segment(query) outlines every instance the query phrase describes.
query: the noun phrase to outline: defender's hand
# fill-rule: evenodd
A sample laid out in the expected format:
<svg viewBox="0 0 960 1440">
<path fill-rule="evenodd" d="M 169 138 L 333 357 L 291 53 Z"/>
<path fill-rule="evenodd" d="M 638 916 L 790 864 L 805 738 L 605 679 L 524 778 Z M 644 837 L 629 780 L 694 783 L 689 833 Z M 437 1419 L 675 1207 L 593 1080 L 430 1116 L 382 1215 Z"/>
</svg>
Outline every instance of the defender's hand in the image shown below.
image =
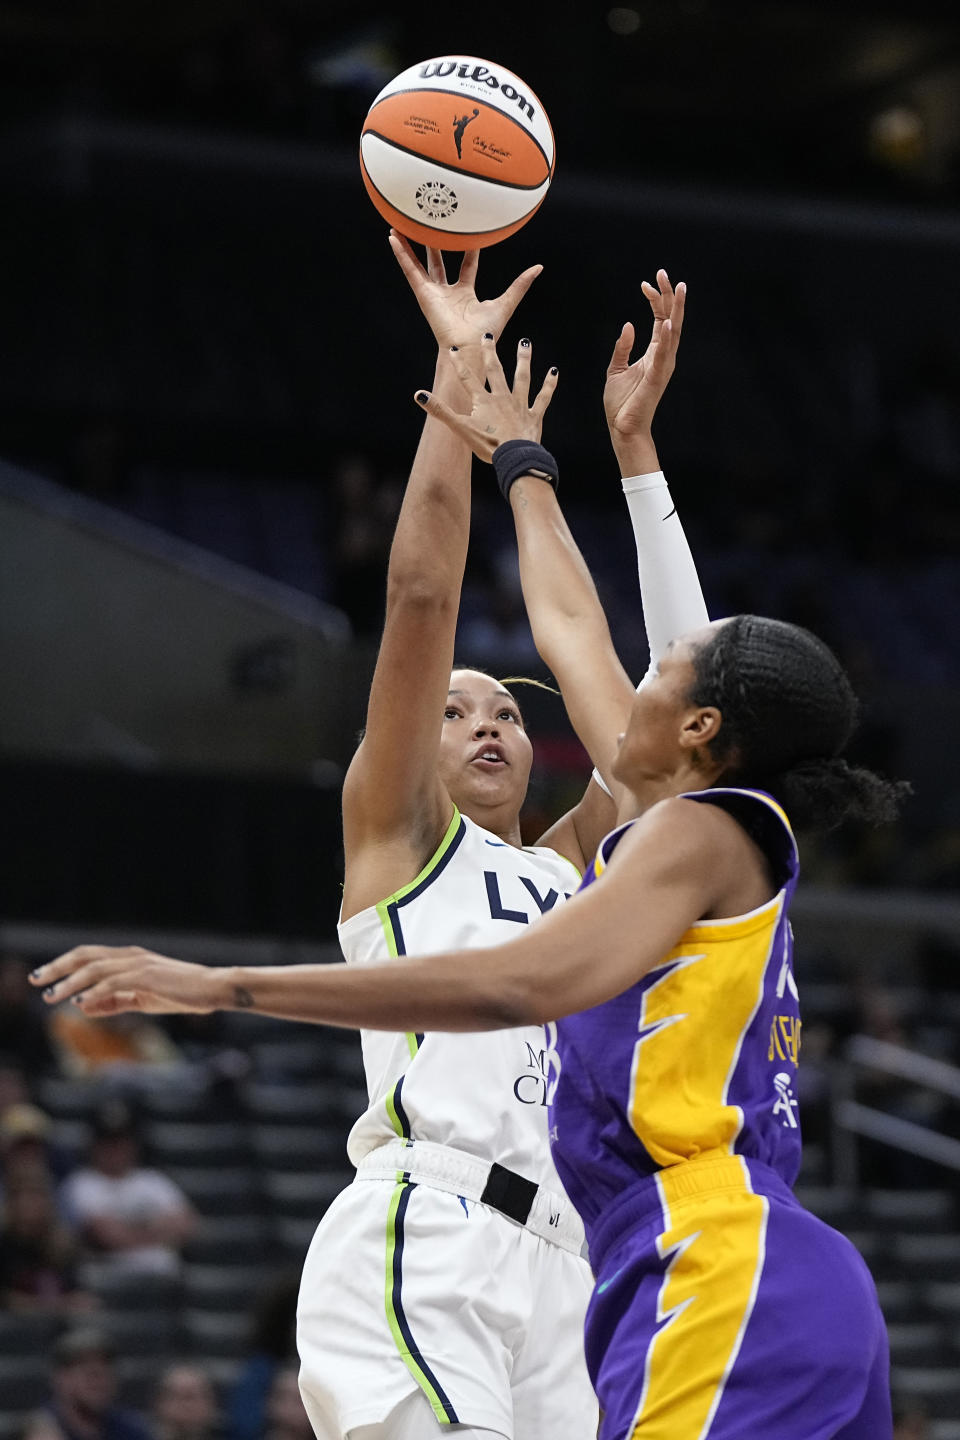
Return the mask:
<svg viewBox="0 0 960 1440">
<path fill-rule="evenodd" d="M 629 322 L 624 325 L 608 367 L 603 397 L 604 411 L 613 441 L 649 432 L 655 411 L 673 372 L 682 327 L 687 286 L 682 281 L 674 291 L 666 271 L 662 269 L 657 272 L 658 289 L 645 280 L 641 287 L 650 305 L 653 316 L 651 337 L 644 354 L 631 364 L 630 355 L 635 339 L 634 326 Z"/>
<path fill-rule="evenodd" d="M 497 354 L 492 333 L 487 332 L 479 343 L 484 375 L 478 375 L 458 349 L 451 356 L 452 363 L 466 391 L 471 407 L 469 414 L 458 414 L 441 400 L 424 390 L 416 392 L 415 398 L 421 406 L 464 439 L 479 458 L 489 463 L 499 444 L 515 438 L 540 442 L 543 418 L 556 389 L 558 373 L 555 366 L 549 371 L 532 405 L 529 404 L 531 345 L 529 340 L 521 340 L 518 349 L 513 388 L 509 387 Z"/>
<path fill-rule="evenodd" d="M 389 236 L 390 246 L 442 351 L 455 346 L 461 349 L 475 346 L 479 335 L 488 331 L 498 338 L 525 294 L 542 270 L 542 265 L 532 266 L 521 274 L 501 296 L 488 300 L 478 300 L 475 290 L 479 251 L 464 251 L 457 281 L 448 282 L 441 250 L 427 248 L 427 268 L 421 264 L 408 240 L 392 229 Z"/>
<path fill-rule="evenodd" d="M 185 962 L 156 954 L 139 947 L 115 947 L 84 944 L 33 971 L 29 982 L 42 989 L 44 1000 L 50 1005 L 75 997 L 78 1005 L 88 1016 L 101 1017 L 128 1011 L 157 1014 L 180 1013 L 209 1013 L 224 1004 L 225 973 L 217 968 Z"/>
</svg>

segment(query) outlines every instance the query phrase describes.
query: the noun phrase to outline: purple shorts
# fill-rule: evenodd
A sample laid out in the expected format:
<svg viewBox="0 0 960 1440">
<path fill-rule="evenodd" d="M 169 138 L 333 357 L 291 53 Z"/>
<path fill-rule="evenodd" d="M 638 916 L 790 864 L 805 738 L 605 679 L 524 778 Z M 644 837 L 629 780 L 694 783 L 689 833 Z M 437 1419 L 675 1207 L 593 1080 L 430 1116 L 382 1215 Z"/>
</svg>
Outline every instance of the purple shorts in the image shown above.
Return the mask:
<svg viewBox="0 0 960 1440">
<path fill-rule="evenodd" d="M 639 1182 L 604 1214 L 590 1236 L 591 1258 L 597 1281 L 586 1320 L 586 1357 L 603 1415 L 600 1440 L 885 1440 L 892 1439 L 888 1340 L 871 1275 L 851 1242 L 805 1210 L 773 1170 L 757 1162 L 723 1156 L 687 1161 Z"/>
</svg>

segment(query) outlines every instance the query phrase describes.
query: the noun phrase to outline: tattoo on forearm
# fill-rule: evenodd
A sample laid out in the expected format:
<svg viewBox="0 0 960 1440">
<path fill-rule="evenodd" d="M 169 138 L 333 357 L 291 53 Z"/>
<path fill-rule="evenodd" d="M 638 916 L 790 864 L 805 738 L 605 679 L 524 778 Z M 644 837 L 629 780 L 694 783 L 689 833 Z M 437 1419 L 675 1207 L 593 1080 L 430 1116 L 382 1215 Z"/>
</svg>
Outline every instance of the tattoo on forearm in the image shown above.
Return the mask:
<svg viewBox="0 0 960 1440">
<path fill-rule="evenodd" d="M 234 988 L 234 1003 L 237 1008 L 252 1008 L 254 1005 L 254 998 L 249 990 L 237 984 Z"/>
</svg>

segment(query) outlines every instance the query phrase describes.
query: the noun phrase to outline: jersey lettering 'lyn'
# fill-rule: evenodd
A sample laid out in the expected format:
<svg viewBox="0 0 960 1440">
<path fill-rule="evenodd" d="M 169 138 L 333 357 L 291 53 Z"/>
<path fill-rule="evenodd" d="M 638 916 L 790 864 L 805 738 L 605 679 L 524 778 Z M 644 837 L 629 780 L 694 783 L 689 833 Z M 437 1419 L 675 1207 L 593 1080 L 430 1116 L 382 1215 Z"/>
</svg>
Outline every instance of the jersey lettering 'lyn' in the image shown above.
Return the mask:
<svg viewBox="0 0 960 1440">
<path fill-rule="evenodd" d="M 500 893 L 500 878 L 496 871 L 485 870 L 484 875 L 490 918 L 494 920 L 505 920 L 518 924 L 528 924 L 530 916 L 526 909 L 512 909 L 505 906 Z M 517 878 L 534 902 L 536 907 L 535 913 L 543 914 L 554 907 L 560 897 L 559 892 L 551 886 L 544 895 L 538 888 L 536 881 L 528 875 L 518 874 Z M 565 893 L 564 898 L 570 897 Z"/>
</svg>

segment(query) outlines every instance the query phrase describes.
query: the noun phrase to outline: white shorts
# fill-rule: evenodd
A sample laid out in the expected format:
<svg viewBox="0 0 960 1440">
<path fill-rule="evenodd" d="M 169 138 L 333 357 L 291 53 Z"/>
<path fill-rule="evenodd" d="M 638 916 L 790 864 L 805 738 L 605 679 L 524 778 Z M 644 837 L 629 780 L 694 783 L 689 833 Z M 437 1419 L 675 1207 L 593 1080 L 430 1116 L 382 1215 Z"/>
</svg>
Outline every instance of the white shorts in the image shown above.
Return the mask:
<svg viewBox="0 0 960 1440">
<path fill-rule="evenodd" d="M 404 1182 L 395 1168 L 386 1174 L 399 1142 L 377 1149 L 322 1219 L 305 1261 L 298 1307 L 301 1392 L 318 1440 L 338 1440 L 355 1427 L 379 1423 L 418 1386 L 429 1399 L 439 1426 L 462 1424 L 493 1431 L 512 1440 L 595 1440 L 599 1413 L 583 1357 L 583 1322 L 593 1282 L 588 1264 L 576 1252 L 538 1233 L 536 1215 L 524 1226 L 479 1201 L 465 1198 L 445 1187 L 462 1159 L 465 1177 L 478 1163 L 446 1148 L 440 1189 L 410 1157 Z M 562 1212 L 558 1232 L 571 1236 L 569 1200 L 551 1198 L 550 1211 Z"/>
</svg>

